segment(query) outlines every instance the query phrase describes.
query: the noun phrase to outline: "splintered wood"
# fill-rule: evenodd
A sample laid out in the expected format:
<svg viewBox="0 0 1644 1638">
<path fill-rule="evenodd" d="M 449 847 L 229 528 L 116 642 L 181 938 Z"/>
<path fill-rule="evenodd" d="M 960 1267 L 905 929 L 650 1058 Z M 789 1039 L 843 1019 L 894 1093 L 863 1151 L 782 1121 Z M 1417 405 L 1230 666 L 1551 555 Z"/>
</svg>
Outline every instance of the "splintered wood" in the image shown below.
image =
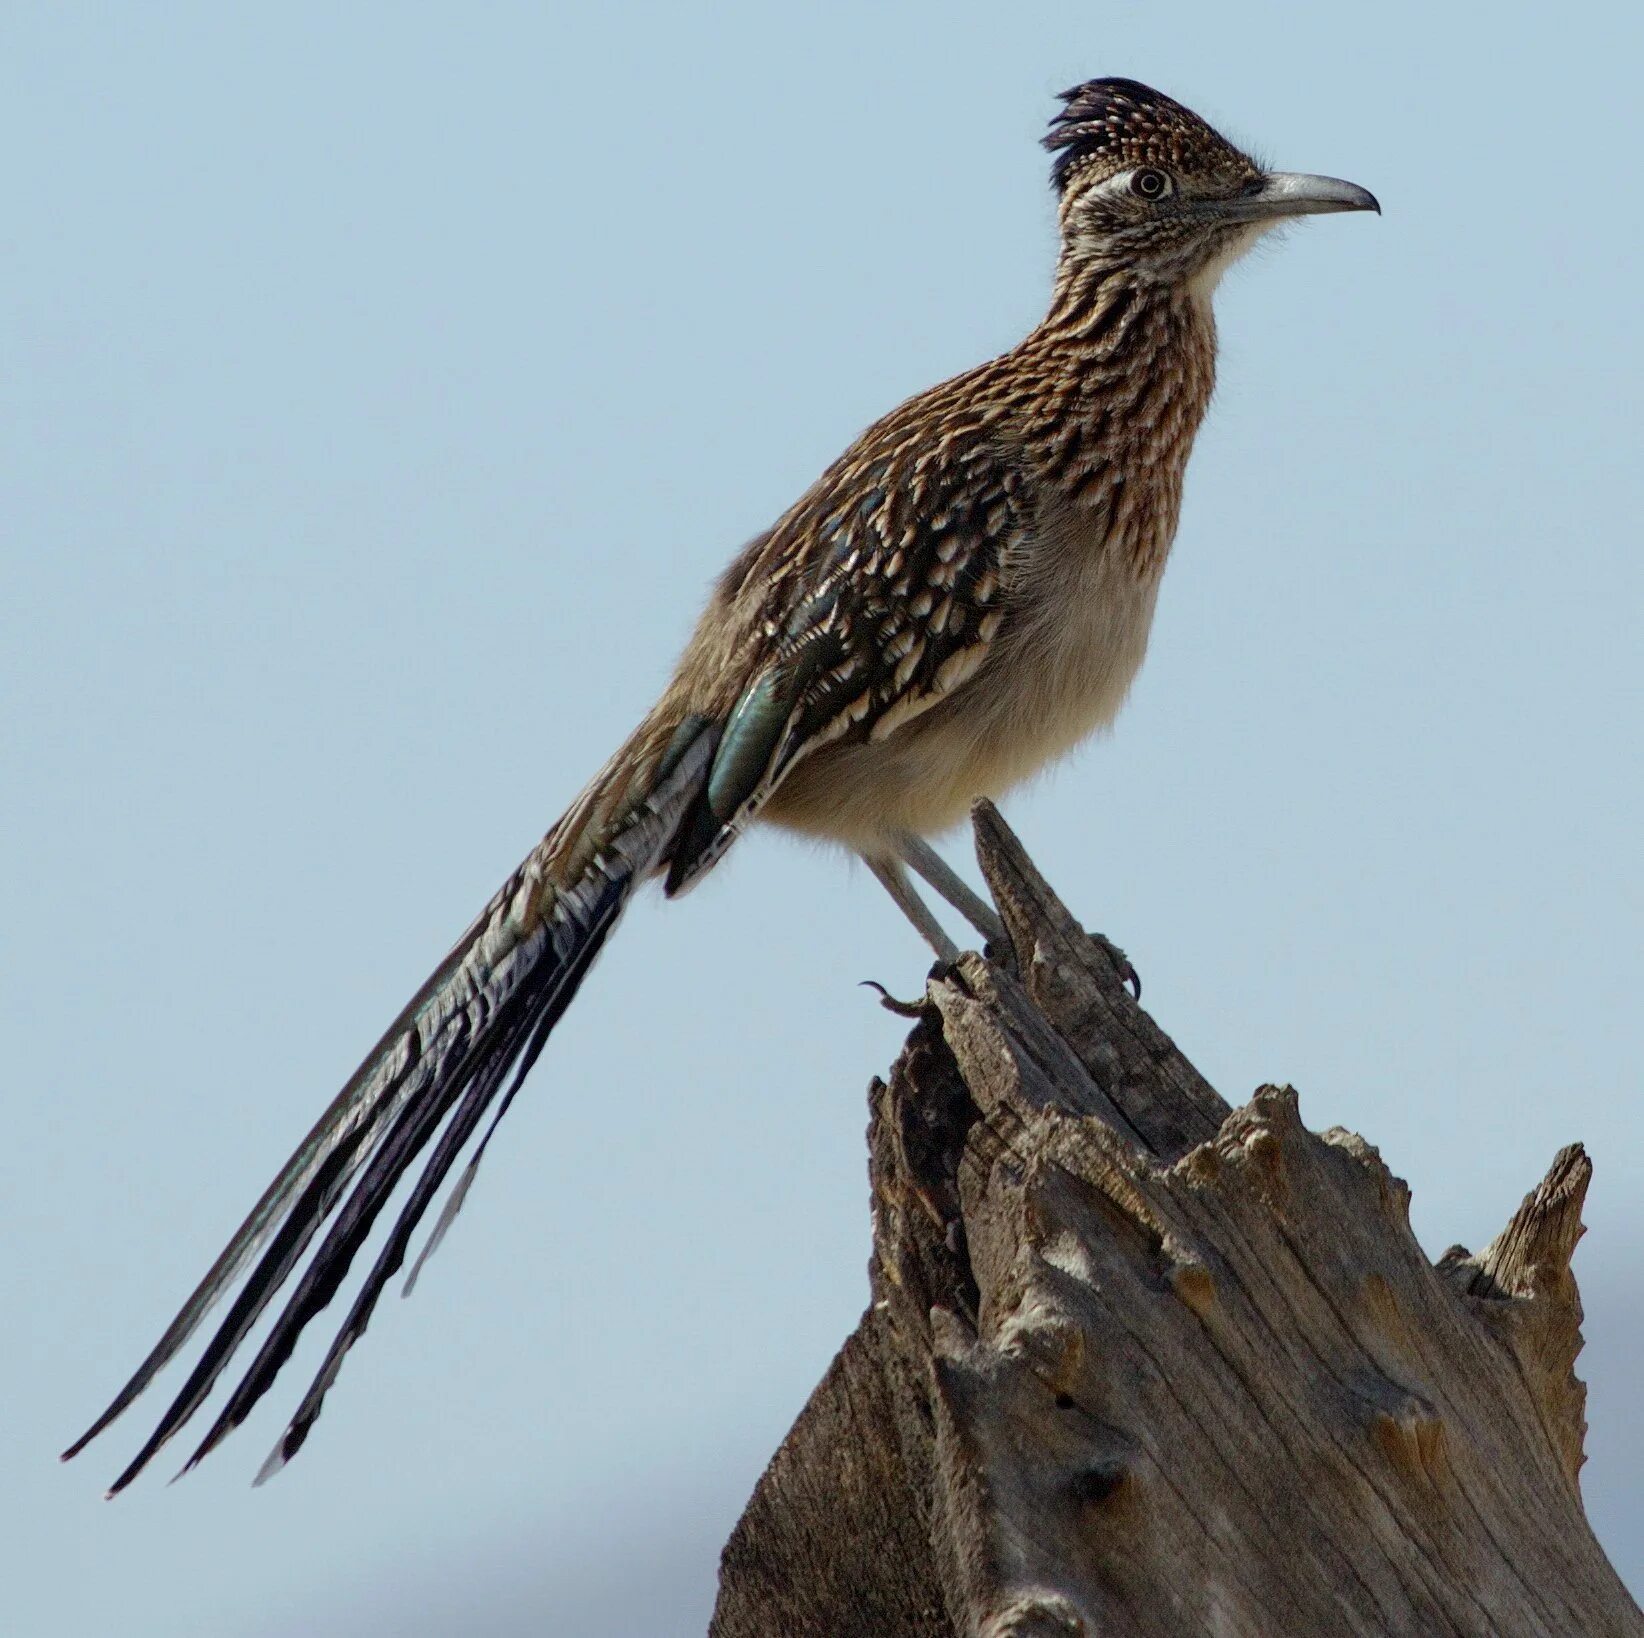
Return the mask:
<svg viewBox="0 0 1644 1638">
<path fill-rule="evenodd" d="M 1573 1371 L 1582 1313 L 1570 1267 L 1590 1165 L 1580 1147 L 1566 1148 L 1498 1237 L 1476 1257 L 1457 1247 L 1432 1264 L 1410 1233 L 1407 1190 L 1366 1141 L 1346 1131 L 1308 1132 L 1289 1088 L 1264 1087 L 1241 1109 L 1227 1106 L 1129 994 L 1124 956 L 1076 926 L 989 805 L 976 811 L 978 852 L 1014 948 L 965 958 L 930 982 L 927 1005 L 890 1077 L 871 1089 L 870 1163 L 875 1231 L 871 1305 L 769 1466 L 724 1554 L 715 1638 L 1109 1638 L 1333 1638 L 1337 1635 L 1462 1634 L 1493 1638 L 1644 1634 L 1644 1621 L 1591 1534 L 1580 1503 L 1584 1392 Z"/>
</svg>

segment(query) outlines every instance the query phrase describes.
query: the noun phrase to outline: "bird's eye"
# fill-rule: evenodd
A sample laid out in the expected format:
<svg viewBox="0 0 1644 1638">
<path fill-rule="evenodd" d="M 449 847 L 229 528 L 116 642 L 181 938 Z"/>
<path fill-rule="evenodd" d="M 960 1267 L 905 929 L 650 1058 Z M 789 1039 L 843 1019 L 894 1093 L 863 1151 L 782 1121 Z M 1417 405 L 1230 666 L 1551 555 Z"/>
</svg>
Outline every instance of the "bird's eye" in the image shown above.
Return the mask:
<svg viewBox="0 0 1644 1638">
<path fill-rule="evenodd" d="M 1149 168 L 1142 168 L 1134 172 L 1131 178 L 1130 186 L 1133 193 L 1146 200 L 1155 201 L 1165 197 L 1171 186 L 1169 177 L 1160 170 Z"/>
</svg>

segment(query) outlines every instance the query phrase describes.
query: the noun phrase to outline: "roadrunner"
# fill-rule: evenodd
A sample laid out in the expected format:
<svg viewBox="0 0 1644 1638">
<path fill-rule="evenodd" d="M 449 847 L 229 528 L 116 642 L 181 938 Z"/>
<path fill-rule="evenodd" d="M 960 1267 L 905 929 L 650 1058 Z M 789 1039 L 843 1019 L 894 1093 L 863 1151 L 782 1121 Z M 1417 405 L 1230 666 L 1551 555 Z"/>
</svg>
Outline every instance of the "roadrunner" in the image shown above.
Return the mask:
<svg viewBox="0 0 1644 1638">
<path fill-rule="evenodd" d="M 975 797 L 999 795 L 1114 718 L 1143 658 L 1161 574 L 1177 524 L 1185 462 L 1212 393 L 1216 338 L 1210 298 L 1221 273 L 1269 227 L 1298 215 L 1379 209 L 1365 189 L 1332 178 L 1266 171 L 1179 103 L 1131 80 L 1097 79 L 1066 92 L 1048 134 L 1061 240 L 1048 314 L 1013 350 L 914 397 L 865 431 L 722 575 L 663 696 L 440 963 L 289 1159 L 144 1362 L 68 1457 L 109 1425 L 181 1349 L 220 1298 L 246 1277 L 175 1402 L 109 1493 L 125 1487 L 192 1415 L 323 1227 L 326 1233 L 245 1374 L 186 1465 L 191 1467 L 242 1421 L 274 1381 L 307 1323 L 332 1300 L 395 1186 L 431 1144 L 413 1189 L 313 1381 L 259 1475 L 264 1479 L 298 1451 L 435 1193 L 489 1115 L 410 1277 L 448 1229 L 500 1120 L 639 883 L 660 876 L 670 897 L 694 885 L 756 817 L 839 843 L 858 853 L 942 959 L 957 951 L 912 885 L 909 868 L 987 935 L 998 929 L 992 912 L 922 840 L 959 822 Z"/>
</svg>

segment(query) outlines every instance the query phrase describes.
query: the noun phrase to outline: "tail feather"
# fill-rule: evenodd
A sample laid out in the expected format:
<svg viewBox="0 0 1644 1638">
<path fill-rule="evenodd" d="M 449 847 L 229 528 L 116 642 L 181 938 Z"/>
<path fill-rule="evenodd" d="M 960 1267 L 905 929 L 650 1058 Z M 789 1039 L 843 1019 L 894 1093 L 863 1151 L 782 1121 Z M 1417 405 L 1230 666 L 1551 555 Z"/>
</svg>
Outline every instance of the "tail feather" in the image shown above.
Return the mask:
<svg viewBox="0 0 1644 1638">
<path fill-rule="evenodd" d="M 295 1266 L 354 1169 L 364 1129 L 356 1128 L 323 1160 L 268 1245 L 252 1277 L 240 1291 L 210 1343 L 146 1443 L 106 1491 L 109 1498 L 121 1492 L 206 1399 L 229 1360 L 267 1304 Z M 70 1457 L 99 1431 L 96 1426 L 65 1454 Z M 104 1413 L 103 1426 L 119 1412 Z M 136 1394 L 122 1389 L 128 1403 Z"/>
<path fill-rule="evenodd" d="M 258 1476 L 261 1483 L 294 1455 L 305 1440 L 348 1351 L 366 1329 L 382 1290 L 402 1265 L 410 1237 L 459 1152 L 472 1135 L 513 1063 L 513 1076 L 482 1143 L 490 1137 L 618 917 L 629 890 L 627 881 L 610 883 L 597 920 L 590 923 L 567 964 L 551 970 L 545 998 L 524 990 L 494 1022 L 500 1040 L 483 1048 L 484 1066 L 468 1085 L 303 1400 Z M 411 1109 L 400 1118 L 406 1135 L 396 1129 L 351 1198 L 251 1367 L 186 1467 L 192 1467 L 242 1421 L 272 1383 L 308 1320 L 329 1303 L 388 1195 L 447 1112 L 432 1108 L 413 1123 Z M 469 1161 L 470 1178 L 483 1152 L 483 1146 Z"/>
<path fill-rule="evenodd" d="M 331 1171 L 328 1190 L 319 1195 L 318 1215 L 322 1219 L 336 1195 L 346 1185 L 358 1160 L 339 1171 L 333 1156 L 349 1157 L 369 1138 L 373 1125 L 398 1088 L 414 1096 L 413 1079 L 420 1040 L 418 1016 L 450 978 L 480 923 L 476 923 L 423 985 L 281 1169 L 145 1359 L 94 1423 L 62 1453 L 62 1460 L 71 1459 L 121 1415 L 184 1346 L 261 1249 L 287 1221 L 297 1196 L 311 1201 L 310 1183 L 322 1169 Z M 299 1256 L 306 1237 L 292 1253 Z"/>
<path fill-rule="evenodd" d="M 212 1308 L 262 1253 L 198 1363 L 154 1432 L 108 1493 L 123 1489 L 198 1408 L 266 1306 L 290 1276 L 320 1228 L 335 1219 L 246 1374 L 188 1464 L 190 1468 L 247 1416 L 273 1382 L 308 1322 L 332 1300 L 393 1190 L 443 1124 L 443 1132 L 310 1389 L 260 1477 L 265 1477 L 299 1449 L 349 1348 L 363 1334 L 382 1288 L 403 1263 L 407 1243 L 439 1186 L 513 1070 L 513 1077 L 413 1271 L 412 1278 L 450 1225 L 498 1123 L 640 881 L 660 868 L 684 814 L 701 791 L 719 730 L 697 718 L 665 741 L 654 722 L 643 727 L 515 873 L 421 989 L 283 1168 L 146 1359 L 91 1428 L 63 1454 L 72 1457 L 121 1413 L 186 1343 Z"/>
</svg>

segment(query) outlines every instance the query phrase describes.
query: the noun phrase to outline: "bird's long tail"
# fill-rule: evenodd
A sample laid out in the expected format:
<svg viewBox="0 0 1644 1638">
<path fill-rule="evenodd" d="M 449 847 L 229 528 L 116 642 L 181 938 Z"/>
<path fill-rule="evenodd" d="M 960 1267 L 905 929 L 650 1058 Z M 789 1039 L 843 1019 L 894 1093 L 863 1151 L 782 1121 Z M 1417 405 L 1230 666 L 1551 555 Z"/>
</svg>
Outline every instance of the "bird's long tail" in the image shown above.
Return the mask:
<svg viewBox="0 0 1644 1638">
<path fill-rule="evenodd" d="M 247 1416 L 289 1357 L 305 1325 L 333 1298 L 392 1191 L 431 1141 L 435 1145 L 311 1385 L 258 1477 L 266 1478 L 301 1448 L 350 1347 L 365 1330 L 382 1289 L 402 1265 L 411 1235 L 454 1162 L 493 1105 L 491 1120 L 449 1198 L 411 1278 L 448 1228 L 498 1122 L 639 883 L 663 866 L 681 821 L 703 792 L 719 729 L 701 718 L 669 721 L 653 714 L 509 879 L 410 1002 L 278 1174 L 146 1359 L 95 1423 L 63 1456 L 72 1457 L 121 1414 L 180 1349 L 249 1266 L 250 1272 L 192 1372 L 150 1438 L 109 1490 L 121 1491 L 197 1410 L 259 1316 L 329 1220 L 327 1232 L 246 1373 L 186 1466 L 192 1467 Z"/>
</svg>

